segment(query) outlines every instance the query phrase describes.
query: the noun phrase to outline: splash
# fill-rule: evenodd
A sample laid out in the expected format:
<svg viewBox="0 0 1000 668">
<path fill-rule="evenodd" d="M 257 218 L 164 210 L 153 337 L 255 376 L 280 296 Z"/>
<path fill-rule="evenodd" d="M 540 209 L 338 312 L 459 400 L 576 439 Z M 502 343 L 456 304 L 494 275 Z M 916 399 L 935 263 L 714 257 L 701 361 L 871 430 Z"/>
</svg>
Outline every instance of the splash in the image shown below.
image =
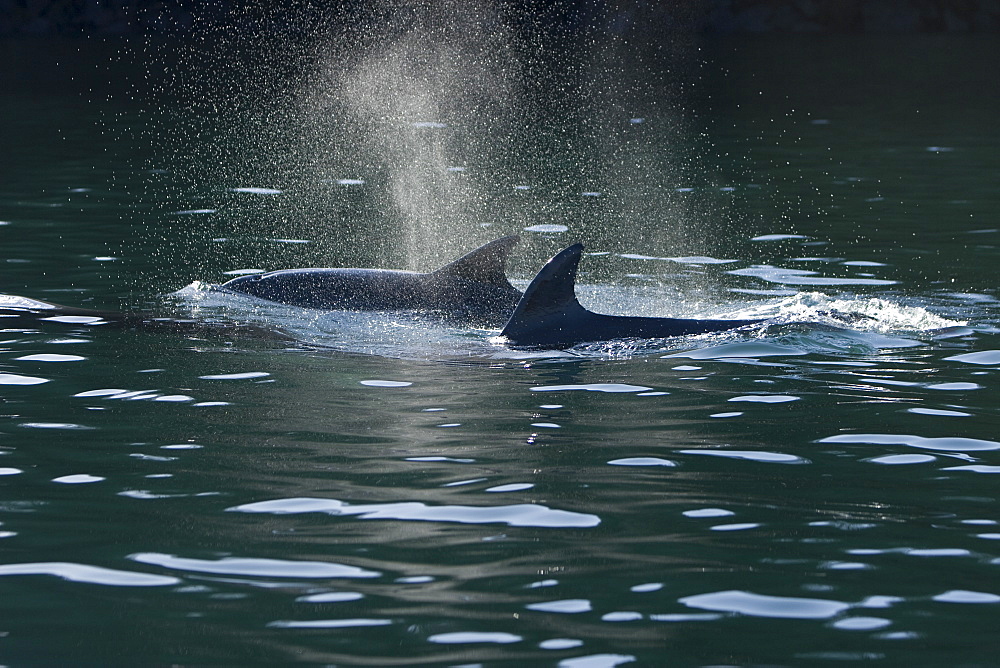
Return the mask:
<svg viewBox="0 0 1000 668">
<path fill-rule="evenodd" d="M 509 148 L 511 132 L 519 115 L 521 68 L 514 34 L 500 13 L 488 3 L 448 1 L 410 5 L 388 3 L 379 23 L 367 27 L 362 41 L 346 49 L 334 35 L 317 44 L 315 69 L 300 90 L 295 102 L 298 112 L 297 142 L 290 149 L 308 163 L 303 175 L 312 190 L 334 183 L 338 196 L 345 181 L 365 181 L 372 214 L 366 221 L 329 221 L 326 233 L 337 235 L 340 242 L 353 241 L 378 246 L 382 239 L 399 249 L 403 266 L 418 268 L 443 262 L 484 228 L 500 223 L 497 210 L 490 208 L 491 175 Z"/>
<path fill-rule="evenodd" d="M 524 267 L 534 267 L 568 237 L 622 250 L 657 247 L 705 253 L 717 237 L 703 232 L 719 214 L 716 200 L 731 200 L 706 186 L 702 140 L 684 110 L 685 88 L 698 74 L 690 39 L 673 33 L 654 49 L 639 48 L 634 26 L 621 32 L 615 10 L 558 3 L 523 6 L 487 0 L 421 2 L 385 0 L 364 7 L 266 10 L 264 18 L 244 17 L 252 29 L 196 31 L 196 44 L 172 69 L 168 88 L 179 96 L 190 120 L 178 122 L 172 144 L 171 178 L 184 177 L 163 246 L 202 278 L 241 266 L 392 266 L 419 270 L 435 266 L 469 244 L 528 229 Z M 275 40 L 266 26 L 275 22 L 294 24 L 297 32 Z M 311 242 L 300 246 L 276 245 L 281 238 Z"/>
<path fill-rule="evenodd" d="M 511 31 L 494 9 L 482 3 L 461 1 L 443 2 L 423 9 L 412 28 L 368 56 L 361 64 L 345 73 L 344 98 L 352 115 L 371 128 L 365 138 L 366 148 L 388 167 L 388 192 L 393 209 L 403 228 L 403 241 L 411 267 L 420 260 L 440 262 L 455 254 L 454 244 L 469 232 L 470 221 L 484 228 L 502 222 L 489 207 L 489 186 L 482 180 L 510 149 L 511 131 L 518 117 L 518 100 L 522 99 L 520 66 Z"/>
<path fill-rule="evenodd" d="M 803 292 L 751 309 L 755 315 L 772 318 L 778 322 L 809 322 L 827 324 L 840 327 L 849 327 L 854 330 L 884 333 L 925 332 L 966 325 L 964 321 L 952 320 L 935 314 L 921 306 L 907 306 L 887 299 L 874 297 L 836 297 L 814 292 Z"/>
<path fill-rule="evenodd" d="M 833 297 L 817 293 L 800 293 L 790 297 L 747 304 L 731 304 L 723 312 L 718 305 L 696 314 L 700 317 L 759 318 L 765 321 L 760 328 L 657 339 L 625 339 L 585 343 L 566 350 L 515 350 L 507 348 L 495 330 L 463 328 L 433 317 L 407 312 L 316 311 L 214 290 L 211 285 L 195 283 L 171 295 L 174 302 L 193 317 L 215 322 L 252 322 L 265 328 L 280 331 L 306 349 L 325 349 L 391 358 L 483 363 L 489 361 L 516 364 L 575 359 L 628 359 L 657 354 L 701 360 L 800 356 L 810 354 L 839 355 L 875 354 L 887 350 L 926 346 L 926 341 L 965 331 L 964 322 L 936 315 L 923 306 L 901 304 L 879 297 Z M 692 317 L 693 313 L 679 313 L 681 317 Z"/>
</svg>

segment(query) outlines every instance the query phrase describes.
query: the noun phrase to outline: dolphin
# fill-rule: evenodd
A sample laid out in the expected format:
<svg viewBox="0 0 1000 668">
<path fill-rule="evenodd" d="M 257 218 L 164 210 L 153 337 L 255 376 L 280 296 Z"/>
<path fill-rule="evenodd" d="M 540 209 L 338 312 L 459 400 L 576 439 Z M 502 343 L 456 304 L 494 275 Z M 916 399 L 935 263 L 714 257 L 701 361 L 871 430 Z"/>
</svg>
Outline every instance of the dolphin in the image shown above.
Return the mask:
<svg viewBox="0 0 1000 668">
<path fill-rule="evenodd" d="M 500 334 L 511 347 L 549 349 L 570 347 L 580 343 L 617 339 L 658 338 L 722 331 L 758 324 L 762 320 L 710 320 L 617 316 L 594 313 L 580 305 L 575 294 L 575 281 L 584 245 L 576 243 L 557 254 L 539 272 L 522 294 L 508 282 L 505 273 L 507 259 L 519 237 L 509 236 L 490 242 L 433 272 L 421 273 L 401 270 L 316 268 L 282 270 L 236 278 L 214 289 L 250 295 L 275 302 L 316 309 L 372 311 L 410 310 L 425 313 L 435 313 L 449 319 L 462 319 L 494 329 L 506 322 Z M 256 335 L 268 334 L 258 326 L 153 316 L 138 312 L 100 311 L 70 307 L 12 295 L 0 295 L 0 327 L 42 320 L 83 325 L 103 325 L 197 333 L 234 329 Z M 270 337 L 292 340 L 281 333 L 271 333 Z"/>
<path fill-rule="evenodd" d="M 490 242 L 433 272 L 423 273 L 399 270 L 344 268 L 310 268 L 281 270 L 235 278 L 219 286 L 219 290 L 246 294 L 274 302 L 315 309 L 373 311 L 411 310 L 438 314 L 450 319 L 459 319 L 499 328 L 520 299 L 521 293 L 509 283 L 505 273 L 508 256 L 520 237 L 513 235 Z"/>
<path fill-rule="evenodd" d="M 522 294 L 510 284 L 505 275 L 507 259 L 520 237 L 512 235 L 487 243 L 433 272 L 423 273 L 399 270 L 339 268 L 314 268 L 282 270 L 236 278 L 214 289 L 225 292 L 246 294 L 276 302 L 316 309 L 372 311 L 387 310 L 408 310 L 437 313 L 447 318 L 464 319 L 497 327 L 503 324 Z M 184 319 L 155 317 L 145 313 L 96 310 L 61 305 L 21 296 L 0 294 L 0 325 L 45 321 L 82 325 L 115 325 L 130 327 L 197 329 L 198 321 Z"/>
<path fill-rule="evenodd" d="M 575 292 L 576 276 L 584 245 L 578 243 L 565 249 L 550 259 L 528 286 L 500 334 L 511 347 L 550 349 L 571 347 L 581 343 L 620 339 L 660 338 L 723 331 L 759 324 L 762 320 L 723 320 L 617 316 L 600 314 L 587 310 L 578 302 Z"/>
</svg>

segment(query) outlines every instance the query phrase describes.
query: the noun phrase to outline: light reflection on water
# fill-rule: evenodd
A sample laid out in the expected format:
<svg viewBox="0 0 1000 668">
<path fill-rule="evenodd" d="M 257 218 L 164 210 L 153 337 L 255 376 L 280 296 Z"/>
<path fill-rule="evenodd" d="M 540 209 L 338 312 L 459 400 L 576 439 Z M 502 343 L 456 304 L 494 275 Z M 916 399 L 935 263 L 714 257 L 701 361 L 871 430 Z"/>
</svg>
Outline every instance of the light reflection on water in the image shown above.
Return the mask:
<svg viewBox="0 0 1000 668">
<path fill-rule="evenodd" d="M 719 633 L 779 634 L 785 622 L 813 625 L 789 649 L 807 659 L 849 644 L 861 655 L 907 656 L 943 628 L 985 625 L 1000 595 L 981 586 L 996 561 L 991 477 L 997 445 L 975 420 L 995 414 L 995 371 L 964 340 L 853 354 L 814 347 L 807 331 L 795 340 L 711 341 L 685 352 L 612 361 L 583 357 L 559 364 L 456 365 L 312 351 L 153 342 L 151 334 L 106 331 L 93 335 L 87 354 L 36 384 L 8 384 L 4 398 L 22 407 L 9 425 L 79 435 L 47 444 L 5 429 L 3 540 L 15 550 L 0 568 L 0 586 L 29 601 L 39 577 L 55 577 L 66 588 L 89 586 L 147 592 L 168 615 L 194 609 L 226 646 L 237 647 L 250 632 L 270 656 L 289 643 L 331 657 L 333 638 L 298 634 L 361 632 L 365 643 L 402 648 L 377 655 L 390 663 L 403 656 L 436 656 L 434 648 L 462 648 L 462 656 L 490 661 L 486 646 L 552 653 L 558 660 L 598 656 L 659 657 L 664 626 L 705 642 Z M 38 368 L 52 332 L 22 332 L 4 357 L 5 374 Z M 75 540 L 58 555 L 44 545 L 53 528 L 70 537 L 84 508 L 103 518 L 93 543 Z M 109 354 L 131 347 L 144 351 L 108 366 Z M 724 421 L 712 420 L 735 401 L 747 408 Z M 954 428 L 956 411 L 972 417 L 972 427 Z M 688 649 L 688 657 L 710 657 L 710 649 Z M 158 624 L 159 613 L 146 613 L 143 624 Z M 352 644 L 351 656 L 371 655 Z"/>
<path fill-rule="evenodd" d="M 559 246 L 594 233 L 582 298 L 610 313 L 764 316 L 772 322 L 760 331 L 661 341 L 594 344 L 565 352 L 508 351 L 483 332 L 387 315 L 321 314 L 243 303 L 180 302 L 206 318 L 232 314 L 293 331 L 308 345 L 124 331 L 66 321 L 0 331 L 0 603 L 5 621 L 0 652 L 9 663 L 404 663 L 565 665 L 771 663 L 884 660 L 895 664 L 994 663 L 998 524 L 996 484 L 1000 305 L 996 292 L 995 184 L 978 175 L 996 173 L 995 119 L 975 142 L 939 123 L 893 123 L 875 133 L 882 107 L 846 113 L 827 97 L 829 123 L 778 129 L 801 135 L 794 148 L 763 132 L 755 152 L 794 152 L 802 184 L 764 160 L 754 168 L 767 190 L 735 178 L 727 188 L 678 186 L 684 196 L 738 197 L 768 217 L 731 231 L 724 243 L 689 249 L 605 238 L 572 215 L 527 236 L 522 279 Z M 212 227 L 292 192 L 257 181 L 225 184 L 237 201 L 212 192 L 184 202 L 133 202 L 141 176 L 94 164 L 105 145 L 65 130 L 79 123 L 75 111 L 55 105 L 41 116 L 62 128 L 68 142 L 21 146 L 25 168 L 0 187 L 0 274 L 3 290 L 97 306 L 123 289 L 108 270 L 183 274 L 183 282 L 156 281 L 143 300 L 192 280 L 219 281 L 223 275 L 198 275 L 159 242 L 114 250 L 128 225 L 152 227 L 160 206 L 171 235 L 206 233 L 212 248 L 262 247 L 292 254 L 324 241 L 299 234 L 242 236 Z M 835 191 L 826 220 L 770 218 L 776 182 L 788 198 L 812 196 L 814 187 Z M 576 207 L 615 203 L 613 182 L 565 185 Z M 337 196 L 358 198 L 378 187 L 376 180 L 344 178 Z M 745 126 L 739 137 L 718 140 L 735 155 L 747 147 Z M 122 220 L 122 202 L 141 209 L 141 220 Z M 78 141 L 82 156 L 65 163 L 65 144 Z M 657 128 L 657 114 L 644 112 L 643 132 Z M 905 138 L 905 151 L 872 148 Z M 105 199 L 69 189 L 99 187 Z M 225 269 L 256 265 L 235 256 Z M 531 226 L 517 220 L 496 236 Z M 543 183 L 527 192 L 549 198 Z M 930 212 L 916 224 L 907 211 Z"/>
</svg>

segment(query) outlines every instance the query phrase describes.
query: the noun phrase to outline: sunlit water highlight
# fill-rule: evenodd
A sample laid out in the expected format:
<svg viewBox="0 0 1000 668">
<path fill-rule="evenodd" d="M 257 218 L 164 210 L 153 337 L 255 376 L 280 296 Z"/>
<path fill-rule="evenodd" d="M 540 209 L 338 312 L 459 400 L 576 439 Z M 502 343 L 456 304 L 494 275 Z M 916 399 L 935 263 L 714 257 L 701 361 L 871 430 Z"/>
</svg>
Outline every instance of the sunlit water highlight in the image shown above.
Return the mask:
<svg viewBox="0 0 1000 668">
<path fill-rule="evenodd" d="M 1000 534 L 996 488 L 1000 302 L 997 293 L 996 125 L 987 60 L 970 42 L 898 43 L 880 39 L 756 44 L 705 70 L 731 72 L 724 85 L 696 82 L 715 102 L 692 100 L 715 147 L 702 146 L 698 159 L 724 172 L 715 184 L 683 168 L 674 112 L 643 99 L 581 106 L 576 118 L 539 114 L 523 127 L 541 135 L 550 121 L 587 124 L 586 133 L 553 131 L 551 151 L 529 141 L 511 152 L 523 163 L 479 161 L 451 153 L 465 128 L 439 113 L 382 119 L 389 134 L 431 149 L 429 168 L 386 174 L 357 159 L 316 151 L 297 181 L 284 168 L 251 170 L 230 152 L 183 155 L 203 175 L 225 155 L 227 178 L 186 181 L 176 172 L 146 172 L 161 154 L 130 143 L 131 102 L 101 102 L 100 110 L 74 108 L 60 90 L 17 94 L 40 70 L 0 88 L 15 169 L 0 186 L 0 287 L 6 292 L 97 308 L 122 304 L 293 333 L 293 340 L 117 329 L 90 318 L 0 326 L 0 588 L 2 661 L 11 665 L 286 664 L 611 666 L 658 665 L 994 664 Z M 398 314 L 321 313 L 226 297 L 193 286 L 174 299 L 161 296 L 197 279 L 210 284 L 252 269 L 361 262 L 404 267 L 395 226 L 404 216 L 389 193 L 403 193 L 400 202 L 448 221 L 456 247 L 518 231 L 524 237 L 510 272 L 521 288 L 550 254 L 579 239 L 587 243 L 580 296 L 592 309 L 627 314 L 767 318 L 762 329 L 678 340 L 601 342 L 564 351 L 510 351 L 489 332 Z M 408 201 L 396 179 L 415 188 L 427 178 L 458 199 Z M 112 146 L 89 125 L 100 120 L 124 137 Z M 753 159 L 745 173 L 723 155 Z M 583 85 L 604 86 L 600 65 Z M 582 162 L 557 150 L 572 143 Z M 407 54 L 418 41 L 388 45 Z M 91 45 L 62 60 L 71 67 Z"/>
</svg>

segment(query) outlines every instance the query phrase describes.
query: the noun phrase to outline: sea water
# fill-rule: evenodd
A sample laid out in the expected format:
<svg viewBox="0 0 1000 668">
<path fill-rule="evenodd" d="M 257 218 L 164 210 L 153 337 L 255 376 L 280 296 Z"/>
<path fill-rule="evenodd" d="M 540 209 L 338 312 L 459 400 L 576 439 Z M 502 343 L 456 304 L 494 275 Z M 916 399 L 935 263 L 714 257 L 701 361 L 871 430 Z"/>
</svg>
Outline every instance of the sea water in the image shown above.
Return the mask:
<svg viewBox="0 0 1000 668">
<path fill-rule="evenodd" d="M 584 240 L 580 300 L 595 310 L 627 314 L 767 318 L 762 329 L 671 340 L 601 342 L 563 351 L 510 351 L 494 334 L 391 314 L 318 313 L 238 300 L 212 302 L 193 282 L 220 283 L 229 272 L 303 265 L 307 246 L 337 247 L 338 219 L 370 210 L 380 183 L 359 169 L 332 187 L 343 208 L 313 234 L 249 234 L 255 215 L 269 216 L 299 195 L 276 182 L 253 178 L 205 184 L 197 198 L 161 170 L 161 153 L 128 128 L 147 128 L 148 111 L 126 95 L 88 95 L 68 77 L 105 68 L 107 51 L 84 43 L 4 45 L 25 63 L 52 56 L 41 77 L 16 77 L 0 96 L 7 149 L 0 192 L 0 286 L 3 292 L 91 308 L 177 309 L 197 317 L 241 319 L 294 334 L 295 342 L 219 334 L 199 336 L 40 321 L 36 327 L 0 330 L 0 661 L 13 665 L 264 664 L 299 662 L 346 665 L 656 665 L 993 664 L 1000 524 L 994 475 L 1000 472 L 1000 296 L 997 292 L 997 101 L 975 38 L 719 41 L 704 45 L 705 77 L 690 103 L 713 144 L 702 157 L 718 179 L 662 181 L 674 220 L 686 210 L 693 235 L 639 234 L 668 221 L 625 217 L 650 182 L 615 175 L 563 181 L 571 171 L 537 156 L 532 181 L 519 171 L 495 186 L 494 202 L 537 217 L 462 228 L 461 247 L 514 232 L 523 235 L 509 273 L 519 287 L 559 248 Z M 652 106 L 623 113 L 611 138 L 670 153 L 675 133 Z M 383 267 L 405 267 L 403 251 L 379 260 Z"/>
</svg>

